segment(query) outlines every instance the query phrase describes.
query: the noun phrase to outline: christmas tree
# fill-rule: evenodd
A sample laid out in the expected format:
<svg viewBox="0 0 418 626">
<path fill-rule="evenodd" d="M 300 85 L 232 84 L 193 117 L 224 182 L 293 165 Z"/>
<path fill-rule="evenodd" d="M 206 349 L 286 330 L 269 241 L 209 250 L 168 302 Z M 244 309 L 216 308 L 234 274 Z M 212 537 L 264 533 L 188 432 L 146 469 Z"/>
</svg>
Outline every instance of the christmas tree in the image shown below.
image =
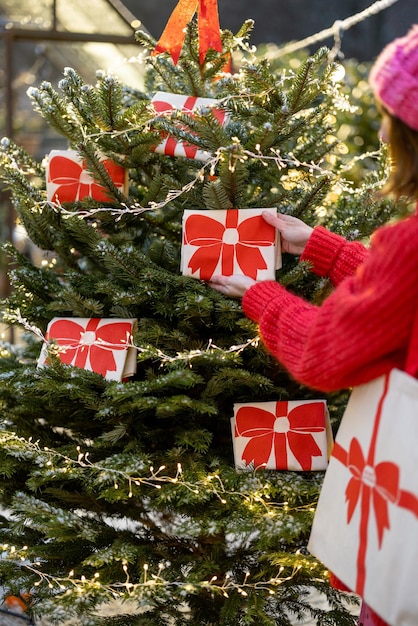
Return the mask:
<svg viewBox="0 0 418 626">
<path fill-rule="evenodd" d="M 313 225 L 320 222 L 351 237 L 366 238 L 394 209 L 373 195 L 385 170 L 377 167 L 361 188 L 354 190 L 348 176 L 348 158 L 337 135 L 339 117 L 351 108 L 338 77 L 338 66 L 323 47 L 293 68 L 285 58 L 273 65 L 249 45 L 251 20 L 236 34 L 217 30 L 213 6 L 208 20 L 188 20 L 184 41 L 171 29 L 159 43 L 144 33 L 137 33 L 138 43 L 150 53 L 144 56 L 144 88 L 125 87 L 113 76 L 100 72 L 95 85 L 86 84 L 77 72 L 67 67 L 57 88 L 46 82 L 29 92 L 35 108 L 63 138 L 70 152 L 55 155 L 64 167 L 51 190 L 53 156 L 40 163 L 7 138 L 2 141 L 1 177 L 12 196 L 14 207 L 32 242 L 45 253 L 39 266 L 8 244 L 13 292 L 3 306 L 3 321 L 26 329 L 24 346 L 3 345 L 0 363 L 1 381 L 0 484 L 2 557 L 0 575 L 5 595 L 29 592 L 28 612 L 57 624 L 72 618 L 82 625 L 288 625 L 312 616 L 320 624 L 355 624 L 346 597 L 329 586 L 327 572 L 305 549 L 324 471 L 289 471 L 250 466 L 238 471 L 234 461 L 231 422 L 236 404 L 323 400 L 323 394 L 302 387 L 262 348 L 255 325 L 243 316 L 240 303 L 215 292 L 197 275 L 181 273 L 184 212 L 225 211 L 272 208 L 296 216 Z M 276 279 L 302 296 L 318 303 L 329 293 L 329 282 L 312 277 L 307 266 L 284 254 Z M 123 327 L 122 337 L 113 344 L 104 331 L 98 344 L 75 345 L 77 337 L 95 334 L 100 324 Z M 136 373 L 111 378 L 117 356 L 130 346 L 136 354 Z M 336 428 L 347 396 L 344 391 L 327 398 L 332 424 Z M 175 94 L 192 103 L 193 112 L 174 106 L 161 110 L 156 103 Z M 327 610 L 311 605 L 309 593 L 313 588 L 327 597 Z M 119 614 L 106 616 L 102 606 L 119 599 Z M 116 183 L 111 166 L 128 174 L 128 185 Z M 51 329 L 68 320 L 63 341 Z M 210 98 L 200 106 L 196 98 Z"/>
</svg>

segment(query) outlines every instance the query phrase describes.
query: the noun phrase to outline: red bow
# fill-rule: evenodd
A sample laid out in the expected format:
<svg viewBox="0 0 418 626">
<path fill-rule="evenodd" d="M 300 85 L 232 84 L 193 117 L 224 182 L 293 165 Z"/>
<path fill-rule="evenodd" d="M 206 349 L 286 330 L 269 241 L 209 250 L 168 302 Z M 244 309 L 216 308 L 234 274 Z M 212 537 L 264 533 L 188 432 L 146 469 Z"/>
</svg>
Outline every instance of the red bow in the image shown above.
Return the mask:
<svg viewBox="0 0 418 626">
<path fill-rule="evenodd" d="M 308 408 L 304 405 L 300 405 L 288 412 L 288 401 L 281 401 L 276 403 L 276 410 L 275 414 L 257 407 L 241 407 L 236 414 L 235 429 L 235 436 L 251 437 L 242 454 L 242 459 L 247 465 L 252 464 L 257 468 L 266 466 L 273 448 L 276 469 L 288 469 L 287 456 L 287 446 L 288 446 L 304 471 L 309 471 L 312 466 L 312 457 L 321 456 L 322 453 L 311 433 L 323 432 L 325 428 L 323 403 L 316 402 L 310 403 Z"/>
<path fill-rule="evenodd" d="M 200 62 L 202 65 L 209 49 L 213 49 L 222 53 L 222 41 L 221 41 L 219 20 L 217 0 L 180 0 L 172 13 L 162 34 L 151 55 L 156 55 L 162 52 L 169 52 L 173 60 L 174 64 L 177 64 L 184 41 L 185 37 L 185 29 L 195 13 L 198 9 L 199 56 Z"/>
<path fill-rule="evenodd" d="M 256 280 L 258 271 L 268 268 L 259 248 L 273 245 L 275 241 L 275 229 L 260 216 L 254 216 L 244 220 L 238 225 L 238 209 L 228 209 L 226 213 L 226 221 L 225 226 L 213 218 L 199 214 L 190 215 L 186 221 L 184 232 L 184 244 L 195 246 L 199 248 L 192 256 L 187 264 L 193 274 L 200 269 L 200 279 L 205 280 L 210 280 L 221 257 L 222 275 L 227 276 L 234 274 L 234 258 L 244 274 Z"/>
<path fill-rule="evenodd" d="M 73 160 L 63 156 L 54 156 L 51 160 L 49 166 L 49 178 L 48 182 L 59 185 L 54 194 L 54 200 L 58 200 L 61 202 L 72 202 L 80 200 L 88 196 L 92 197 L 98 201 L 109 201 L 110 199 L 108 190 L 101 185 L 97 183 L 81 164 Z M 125 171 L 122 167 L 110 160 L 104 160 L 101 162 L 116 186 L 123 189 L 125 176 Z"/>
<path fill-rule="evenodd" d="M 372 499 L 376 520 L 378 534 L 379 548 L 382 543 L 384 530 L 390 528 L 388 512 L 388 502 L 395 503 L 399 500 L 399 468 L 394 462 L 380 462 L 373 467 L 367 464 L 360 445 L 357 439 L 353 438 L 351 442 L 347 458 L 347 466 L 352 475 L 346 489 L 346 499 L 348 503 L 347 518 L 349 524 L 360 497 L 364 489 L 369 489 L 372 493 Z M 364 509 L 364 498 L 362 502 Z"/>
<path fill-rule="evenodd" d="M 98 328 L 101 318 L 91 318 L 85 327 L 71 320 L 63 319 L 52 323 L 46 336 L 46 340 L 54 339 L 62 348 L 59 352 L 60 359 L 63 363 L 73 365 L 80 368 L 85 368 L 88 356 L 90 361 L 91 369 L 105 377 L 106 373 L 117 369 L 112 350 L 127 350 L 133 324 L 126 322 L 112 322 L 105 324 Z"/>
</svg>

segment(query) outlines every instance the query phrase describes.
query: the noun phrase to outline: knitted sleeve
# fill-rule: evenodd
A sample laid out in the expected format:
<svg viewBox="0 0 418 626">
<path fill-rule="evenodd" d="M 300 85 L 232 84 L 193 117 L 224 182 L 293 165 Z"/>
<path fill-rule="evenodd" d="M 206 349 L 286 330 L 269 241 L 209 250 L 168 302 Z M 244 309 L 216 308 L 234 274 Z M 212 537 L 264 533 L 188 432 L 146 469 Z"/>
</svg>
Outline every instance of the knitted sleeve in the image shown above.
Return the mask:
<svg viewBox="0 0 418 626">
<path fill-rule="evenodd" d="M 368 254 L 368 249 L 359 242 L 349 242 L 339 235 L 335 234 L 320 226 L 315 227 L 302 255 L 300 260 L 310 261 L 313 265 L 312 270 L 320 276 L 328 276 L 334 285 L 336 285 L 348 276 L 353 274 L 358 266 L 365 260 Z"/>
<path fill-rule="evenodd" d="M 381 229 L 374 236 L 369 254 L 353 275 L 340 282 L 334 291 L 321 306 L 315 306 L 289 292 L 277 283 L 270 281 L 257 283 L 248 290 L 243 299 L 243 308 L 246 315 L 258 323 L 261 337 L 267 348 L 288 370 L 293 377 L 303 384 L 326 392 L 358 385 L 377 377 L 394 367 L 404 368 L 408 339 L 417 305 L 418 263 L 418 217 L 413 217 Z"/>
</svg>

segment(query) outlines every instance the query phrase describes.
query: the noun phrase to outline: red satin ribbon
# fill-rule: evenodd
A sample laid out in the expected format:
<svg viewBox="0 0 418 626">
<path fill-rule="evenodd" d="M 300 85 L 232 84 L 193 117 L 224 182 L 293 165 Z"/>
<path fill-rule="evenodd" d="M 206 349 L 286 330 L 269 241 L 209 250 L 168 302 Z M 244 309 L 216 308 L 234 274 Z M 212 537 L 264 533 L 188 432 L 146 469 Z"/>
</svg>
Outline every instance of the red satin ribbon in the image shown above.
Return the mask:
<svg viewBox="0 0 418 626">
<path fill-rule="evenodd" d="M 400 476 L 400 467 L 392 462 L 386 461 L 374 464 L 375 451 L 383 404 L 389 388 L 389 374 L 386 378 L 383 393 L 378 406 L 369 451 L 366 459 L 359 442 L 355 437 L 351 440 L 349 450 L 345 451 L 337 441 L 333 449 L 332 456 L 348 468 L 352 476 L 346 488 L 347 514 L 347 523 L 349 524 L 356 508 L 360 503 L 360 512 L 359 547 L 357 557 L 357 578 L 355 592 L 363 597 L 366 580 L 366 559 L 368 526 L 371 508 L 374 512 L 377 529 L 379 549 L 381 549 L 385 529 L 390 529 L 388 502 L 411 511 L 418 519 L 418 498 L 413 494 L 399 488 Z"/>
<path fill-rule="evenodd" d="M 312 457 L 321 456 L 322 453 L 311 433 L 325 431 L 324 403 L 311 403 L 307 406 L 301 404 L 288 412 L 288 401 L 278 401 L 276 405 L 275 414 L 258 407 L 242 407 L 237 411 L 235 426 L 235 436 L 251 437 L 244 450 L 242 458 L 248 465 L 253 463 L 256 468 L 265 467 L 274 446 L 276 469 L 288 469 L 287 446 L 288 446 L 304 471 L 309 471 L 312 466 Z M 288 417 L 288 429 L 278 433 L 275 427 L 280 419 Z"/>
<path fill-rule="evenodd" d="M 185 37 L 185 29 L 198 9 L 199 56 L 200 62 L 202 65 L 209 49 L 213 49 L 222 53 L 222 47 L 217 0 L 180 0 L 173 11 L 159 40 L 155 48 L 151 54 L 154 56 L 163 52 L 169 52 L 175 65 L 178 62 Z"/>
</svg>

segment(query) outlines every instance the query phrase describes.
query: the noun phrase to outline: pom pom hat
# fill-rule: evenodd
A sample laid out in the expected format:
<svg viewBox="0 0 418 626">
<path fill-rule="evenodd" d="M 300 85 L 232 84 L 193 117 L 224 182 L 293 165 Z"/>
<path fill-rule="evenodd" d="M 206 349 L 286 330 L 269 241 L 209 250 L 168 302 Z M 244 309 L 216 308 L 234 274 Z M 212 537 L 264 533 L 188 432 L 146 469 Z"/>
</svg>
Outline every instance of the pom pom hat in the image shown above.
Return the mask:
<svg viewBox="0 0 418 626">
<path fill-rule="evenodd" d="M 396 39 L 385 47 L 378 57 L 370 72 L 369 81 L 375 96 L 391 114 L 400 119 L 413 129 L 418 130 L 418 25 L 416 23 L 404 37 Z"/>
</svg>

